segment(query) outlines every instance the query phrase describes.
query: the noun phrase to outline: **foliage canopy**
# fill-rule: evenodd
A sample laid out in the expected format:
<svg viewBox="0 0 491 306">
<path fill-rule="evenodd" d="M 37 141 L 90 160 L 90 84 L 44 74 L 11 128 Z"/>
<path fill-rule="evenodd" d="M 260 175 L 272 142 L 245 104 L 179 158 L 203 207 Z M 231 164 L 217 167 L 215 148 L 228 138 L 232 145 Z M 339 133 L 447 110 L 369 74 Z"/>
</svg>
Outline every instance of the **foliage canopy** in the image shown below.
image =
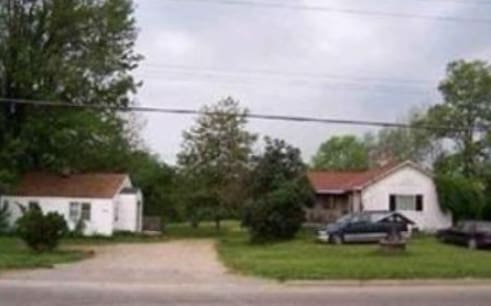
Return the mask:
<svg viewBox="0 0 491 306">
<path fill-rule="evenodd" d="M 190 205 L 199 210 L 206 210 L 212 213 L 212 217 L 216 222 L 218 228 L 220 224 L 220 220 L 227 216 L 237 215 L 246 198 L 246 190 L 244 181 L 248 174 L 253 144 L 257 137 L 246 130 L 248 110 L 240 107 L 239 102 L 230 98 L 226 98 L 213 105 L 203 107 L 195 125 L 183 133 L 182 151 L 178 154 L 178 162 L 181 174 L 193 188 L 190 192 L 199 192 L 199 197 L 188 196 L 186 205 Z M 199 203 L 194 202 L 195 198 L 207 198 L 207 201 Z"/>
<path fill-rule="evenodd" d="M 369 168 L 369 152 L 367 147 L 363 141 L 352 135 L 348 135 L 344 136 L 333 136 L 322 144 L 315 155 L 312 160 L 312 168 L 319 170 L 363 170 Z"/>
</svg>

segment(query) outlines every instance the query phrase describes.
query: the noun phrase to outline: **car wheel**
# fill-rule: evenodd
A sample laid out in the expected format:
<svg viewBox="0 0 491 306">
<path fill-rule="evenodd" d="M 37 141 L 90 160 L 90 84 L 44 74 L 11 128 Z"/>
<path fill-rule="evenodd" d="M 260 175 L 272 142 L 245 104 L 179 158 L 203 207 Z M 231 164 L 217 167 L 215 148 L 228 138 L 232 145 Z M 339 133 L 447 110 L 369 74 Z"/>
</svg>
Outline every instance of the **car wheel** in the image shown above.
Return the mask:
<svg viewBox="0 0 491 306">
<path fill-rule="evenodd" d="M 468 240 L 467 244 L 468 248 L 473 250 L 476 249 L 477 249 L 477 243 L 476 239 L 472 238 Z"/>
<path fill-rule="evenodd" d="M 339 235 L 332 235 L 330 240 L 333 244 L 338 245 L 344 244 L 342 243 L 344 242 L 341 236 Z"/>
</svg>

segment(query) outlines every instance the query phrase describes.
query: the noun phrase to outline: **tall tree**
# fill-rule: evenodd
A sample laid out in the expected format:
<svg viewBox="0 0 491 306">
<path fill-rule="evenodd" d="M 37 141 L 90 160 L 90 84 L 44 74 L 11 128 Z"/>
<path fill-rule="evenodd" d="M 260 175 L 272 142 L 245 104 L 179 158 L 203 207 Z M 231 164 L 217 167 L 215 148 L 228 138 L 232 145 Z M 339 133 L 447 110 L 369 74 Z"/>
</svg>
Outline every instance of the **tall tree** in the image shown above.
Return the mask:
<svg viewBox="0 0 491 306">
<path fill-rule="evenodd" d="M 426 121 L 432 124 L 453 127 L 455 129 L 441 129 L 434 132 L 439 137 L 450 139 L 456 146 L 454 151 L 460 155 L 462 174 L 469 178 L 480 174 L 482 162 L 489 159 L 489 151 L 488 134 L 478 129 L 491 126 L 491 66 L 484 61 L 465 61 L 461 60 L 450 63 L 447 68 L 447 77 L 439 84 L 439 89 L 443 96 L 444 102 L 431 107 L 428 112 Z"/>
<path fill-rule="evenodd" d="M 380 130 L 375 134 L 366 134 L 364 138 L 365 145 L 368 147 L 370 156 L 370 163 L 374 164 L 381 160 L 388 159 L 395 161 L 401 161 L 410 160 L 421 163 L 432 164 L 439 156 L 442 152 L 442 146 L 440 141 L 433 135 L 432 131 L 424 127 L 425 122 L 426 110 L 418 109 L 412 109 L 405 120 L 401 121 L 409 126 L 406 128 L 384 128 Z"/>
<path fill-rule="evenodd" d="M 336 136 L 332 137 L 322 144 L 315 155 L 312 160 L 312 166 L 314 169 L 325 170 L 362 170 L 368 168 L 369 164 L 369 160 L 368 149 L 364 142 L 355 136 L 349 135 L 344 136 Z"/>
<path fill-rule="evenodd" d="M 133 15 L 133 4 L 131 0 L 6 0 L 0 2 L 0 97 L 10 99 L 21 99 L 62 101 L 78 105 L 108 105 L 124 107 L 131 103 L 130 95 L 139 86 L 130 73 L 136 66 L 141 57 L 133 51 L 137 32 Z M 81 160 L 98 159 L 97 164 L 112 162 L 110 158 L 96 156 L 113 148 L 118 151 L 129 145 L 125 135 L 126 123 L 123 117 L 111 111 L 89 111 L 79 112 L 56 108 L 46 108 L 19 104 L 2 102 L 0 110 L 0 146 L 3 171 L 16 171 L 18 167 L 31 168 L 47 168 L 65 166 L 78 168 Z"/>
<path fill-rule="evenodd" d="M 268 137 L 264 137 L 264 153 L 252 157 L 252 171 L 250 172 L 248 184 L 251 191 L 250 196 L 255 197 L 262 195 L 278 188 L 286 182 L 295 182 L 300 181 L 305 182 L 309 185 L 306 179 L 306 174 L 307 168 L 302 159 L 300 150 L 280 139 L 275 139 Z"/>
<path fill-rule="evenodd" d="M 174 221 L 179 219 L 179 214 L 175 199 L 176 195 L 176 178 L 175 169 L 160 161 L 158 156 L 143 150 L 139 150 L 131 153 L 127 160 L 127 171 L 131 174 L 132 182 L 141 189 L 145 197 L 144 214 L 146 215 L 162 217 L 166 221 Z"/>
<path fill-rule="evenodd" d="M 251 155 L 251 147 L 257 137 L 245 129 L 247 122 L 247 110 L 240 107 L 239 103 L 231 98 L 227 98 L 214 105 L 203 107 L 195 125 L 183 134 L 182 150 L 178 155 L 178 162 L 183 174 L 189 179 L 194 181 L 195 191 L 206 192 L 217 201 L 208 201 L 219 205 L 213 209 L 214 218 L 219 229 L 221 219 L 225 216 L 238 213 L 238 207 L 245 201 L 245 192 L 243 181 L 247 174 Z"/>
</svg>

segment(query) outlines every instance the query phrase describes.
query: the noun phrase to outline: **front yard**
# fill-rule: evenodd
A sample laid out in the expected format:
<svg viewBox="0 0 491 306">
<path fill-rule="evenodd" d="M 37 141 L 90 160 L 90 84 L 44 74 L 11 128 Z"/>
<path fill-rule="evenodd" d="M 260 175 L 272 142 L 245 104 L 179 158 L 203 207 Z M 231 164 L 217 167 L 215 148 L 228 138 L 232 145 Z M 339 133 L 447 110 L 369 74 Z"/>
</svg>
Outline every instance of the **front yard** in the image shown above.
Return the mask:
<svg viewBox="0 0 491 306">
<path fill-rule="evenodd" d="M 246 235 L 242 232 L 231 231 L 225 236 L 221 238 L 218 244 L 218 251 L 223 262 L 232 270 L 240 273 L 281 280 L 306 279 L 357 279 L 361 280 L 374 279 L 427 279 L 450 278 L 491 278 L 491 250 L 472 251 L 462 247 L 442 244 L 432 237 L 420 237 L 412 239 L 405 254 L 401 255 L 384 255 L 377 252 L 378 245 L 346 245 L 338 246 L 316 243 L 312 234 L 302 233 L 296 240 L 268 245 L 248 245 Z"/>
<path fill-rule="evenodd" d="M 168 227 L 165 235 L 154 237 L 132 236 L 119 236 L 109 239 L 68 239 L 63 241 L 61 250 L 51 253 L 39 254 L 29 251 L 18 239 L 10 237 L 0 237 L 0 271 L 6 269 L 48 267 L 58 263 L 80 260 L 87 256 L 85 252 L 67 250 L 66 246 L 79 248 L 83 244 L 91 245 L 100 244 L 153 242 L 160 243 L 177 239 L 200 238 L 215 239 L 220 259 L 230 270 L 243 274 L 282 280 L 335 279 L 426 279 L 449 278 L 491 278 L 491 250 L 475 251 L 462 247 L 442 244 L 432 237 L 418 237 L 411 240 L 406 253 L 401 255 L 385 255 L 378 253 L 378 245 L 346 245 L 338 246 L 316 243 L 312 233 L 305 231 L 292 241 L 263 245 L 252 245 L 248 243 L 246 232 L 239 227 L 237 222 L 225 222 L 221 231 L 217 233 L 212 223 L 204 223 L 197 229 L 192 229 L 186 224 L 173 224 Z"/>
<path fill-rule="evenodd" d="M 80 260 L 88 256 L 86 252 L 71 250 L 62 250 L 46 253 L 35 253 L 29 250 L 19 239 L 12 237 L 0 237 L 0 270 L 32 268 L 47 268 L 51 267 L 55 264 L 75 261 Z"/>
<path fill-rule="evenodd" d="M 163 235 L 149 236 L 138 234 L 117 233 L 112 237 L 96 237 L 66 238 L 62 240 L 57 251 L 42 253 L 37 253 L 29 250 L 19 238 L 11 236 L 0 236 L 0 271 L 18 269 L 41 268 L 51 268 L 54 264 L 72 262 L 84 259 L 90 256 L 88 252 L 81 250 L 87 247 L 90 251 L 91 246 L 107 245 L 125 243 L 159 243 L 169 241 L 169 239 L 198 238 L 215 238 L 227 233 L 227 230 L 217 233 L 211 223 L 206 223 L 202 228 L 194 229 L 186 224 L 180 224 L 172 225 L 168 235 Z M 237 223 L 224 222 L 226 229 L 230 228 L 230 225 L 236 225 Z"/>
</svg>

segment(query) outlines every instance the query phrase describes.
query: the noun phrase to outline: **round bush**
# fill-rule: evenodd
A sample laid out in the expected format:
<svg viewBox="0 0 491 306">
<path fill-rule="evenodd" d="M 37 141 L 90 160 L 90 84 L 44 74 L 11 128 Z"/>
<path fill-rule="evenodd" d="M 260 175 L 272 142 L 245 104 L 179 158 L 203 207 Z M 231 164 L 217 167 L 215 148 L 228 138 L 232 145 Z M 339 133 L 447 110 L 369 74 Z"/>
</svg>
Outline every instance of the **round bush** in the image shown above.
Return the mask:
<svg viewBox="0 0 491 306">
<path fill-rule="evenodd" d="M 285 185 L 281 188 L 279 188 L 255 200 L 251 200 L 245 207 L 242 222 L 243 225 L 248 228 L 252 242 L 263 242 L 277 240 L 284 240 L 293 238 L 300 229 L 305 217 L 305 213 L 303 207 L 303 202 L 300 198 L 295 186 L 289 185 Z"/>
<path fill-rule="evenodd" d="M 24 212 L 23 216 L 17 220 L 17 232 L 21 239 L 32 249 L 39 252 L 52 250 L 56 248 L 60 240 L 66 233 L 68 228 L 64 218 L 60 214 L 52 212 L 45 215 L 42 212 L 40 208 L 33 208 Z"/>
</svg>

